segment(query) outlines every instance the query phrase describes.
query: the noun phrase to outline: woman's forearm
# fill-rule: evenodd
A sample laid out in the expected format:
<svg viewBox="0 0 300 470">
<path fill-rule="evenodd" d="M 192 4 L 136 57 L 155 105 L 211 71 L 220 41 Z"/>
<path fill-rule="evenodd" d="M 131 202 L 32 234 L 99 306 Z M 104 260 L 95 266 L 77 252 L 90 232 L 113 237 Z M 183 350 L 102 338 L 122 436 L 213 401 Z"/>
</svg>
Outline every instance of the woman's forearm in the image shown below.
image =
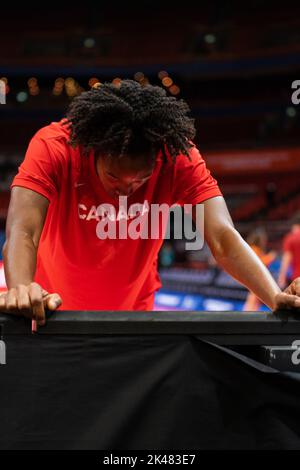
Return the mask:
<svg viewBox="0 0 300 470">
<path fill-rule="evenodd" d="M 275 296 L 282 291 L 279 287 L 268 270 L 241 236 L 234 228 L 227 228 L 220 236 L 217 248 L 213 248 L 212 252 L 218 263 L 224 270 L 255 294 L 262 302 L 272 309 L 275 309 Z"/>
<path fill-rule="evenodd" d="M 21 232 L 12 233 L 9 239 L 5 242 L 3 249 L 3 257 L 6 281 L 8 289 L 10 289 L 20 284 L 28 285 L 33 282 L 36 268 L 37 248 L 36 248 L 32 239 L 28 234 Z"/>
</svg>

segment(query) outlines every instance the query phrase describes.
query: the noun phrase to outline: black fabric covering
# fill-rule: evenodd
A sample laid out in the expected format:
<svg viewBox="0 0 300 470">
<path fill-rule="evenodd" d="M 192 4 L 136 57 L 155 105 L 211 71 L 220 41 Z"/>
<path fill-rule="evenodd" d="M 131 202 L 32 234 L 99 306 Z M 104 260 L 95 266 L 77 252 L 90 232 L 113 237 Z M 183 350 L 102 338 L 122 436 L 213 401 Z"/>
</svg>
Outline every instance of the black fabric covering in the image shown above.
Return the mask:
<svg viewBox="0 0 300 470">
<path fill-rule="evenodd" d="M 16 335 L 5 338 L 7 349 L 7 365 L 0 365 L 0 418 L 1 426 L 0 449 L 93 449 L 104 450 L 175 449 L 300 449 L 300 374 L 281 373 L 246 358 L 228 349 L 203 342 L 195 336 L 175 336 L 169 335 L 137 336 L 27 335 Z"/>
</svg>

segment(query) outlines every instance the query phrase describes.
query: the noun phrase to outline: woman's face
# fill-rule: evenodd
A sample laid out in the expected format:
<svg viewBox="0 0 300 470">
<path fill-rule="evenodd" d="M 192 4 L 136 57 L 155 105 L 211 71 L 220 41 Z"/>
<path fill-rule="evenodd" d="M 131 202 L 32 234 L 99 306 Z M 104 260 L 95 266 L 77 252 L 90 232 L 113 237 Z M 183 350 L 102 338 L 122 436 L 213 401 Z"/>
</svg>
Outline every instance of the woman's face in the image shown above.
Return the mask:
<svg viewBox="0 0 300 470">
<path fill-rule="evenodd" d="M 117 200 L 119 196 L 125 196 L 129 197 L 131 195 L 138 189 L 152 176 L 154 167 L 152 163 L 145 167 L 145 162 L 142 158 L 133 160 L 127 157 L 117 158 L 100 156 L 96 159 L 96 170 L 104 188 L 111 197 Z"/>
</svg>

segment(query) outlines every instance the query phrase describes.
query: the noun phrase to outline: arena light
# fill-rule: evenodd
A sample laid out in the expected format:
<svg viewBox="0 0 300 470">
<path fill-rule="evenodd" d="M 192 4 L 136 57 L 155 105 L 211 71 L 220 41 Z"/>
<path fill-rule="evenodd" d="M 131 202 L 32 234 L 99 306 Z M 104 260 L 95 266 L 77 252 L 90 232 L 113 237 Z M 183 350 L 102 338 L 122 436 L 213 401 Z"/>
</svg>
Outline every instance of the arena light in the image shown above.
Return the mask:
<svg viewBox="0 0 300 470">
<path fill-rule="evenodd" d="M 292 118 L 296 117 L 297 113 L 296 109 L 294 107 L 290 106 L 286 108 L 286 115 L 291 118 Z"/>
<path fill-rule="evenodd" d="M 29 90 L 29 94 L 32 96 L 35 96 L 39 94 L 40 90 L 38 84 L 38 80 L 34 77 L 30 77 L 27 82 Z"/>
<path fill-rule="evenodd" d="M 62 89 L 59 89 L 55 87 L 52 92 L 54 94 L 52 95 L 59 96 L 62 94 Z"/>
<path fill-rule="evenodd" d="M 76 89 L 71 89 L 67 90 L 67 93 L 68 97 L 74 97 L 78 94 L 77 93 Z"/>
<path fill-rule="evenodd" d="M 70 77 L 65 80 L 65 87 L 66 93 L 69 97 L 73 97 L 81 94 L 82 90 L 83 92 L 84 90 L 80 85 L 74 78 Z"/>
<path fill-rule="evenodd" d="M 167 86 L 167 88 L 172 86 L 173 84 L 173 80 L 169 77 L 165 77 L 162 79 L 162 83 L 166 88 Z"/>
<path fill-rule="evenodd" d="M 65 84 L 68 88 L 68 86 L 72 86 L 76 83 L 75 82 L 74 78 L 70 77 L 69 77 L 65 80 Z"/>
<path fill-rule="evenodd" d="M 28 93 L 24 91 L 22 91 L 18 93 L 17 92 L 16 99 L 19 103 L 21 103 L 25 102 L 28 98 Z"/>
<path fill-rule="evenodd" d="M 64 86 L 65 80 L 62 78 L 60 77 L 56 79 L 55 82 L 55 87 L 60 87 L 62 88 Z"/>
<path fill-rule="evenodd" d="M 99 82 L 98 78 L 94 77 L 91 77 L 88 82 L 88 85 L 91 87 L 95 87 L 93 86 L 97 83 L 99 83 Z"/>
<path fill-rule="evenodd" d="M 112 80 L 112 84 L 117 87 L 120 87 L 121 85 L 122 79 L 118 77 L 117 77 Z"/>
<path fill-rule="evenodd" d="M 169 91 L 171 94 L 176 96 L 177 95 L 180 93 L 180 88 L 176 85 L 175 84 L 173 85 L 169 88 Z"/>
<path fill-rule="evenodd" d="M 91 87 L 96 89 L 100 87 L 101 86 L 101 82 L 97 82 L 92 86 L 94 87 Z"/>
<path fill-rule="evenodd" d="M 37 85 L 38 81 L 37 80 L 35 77 L 30 77 L 32 78 L 28 79 L 27 83 L 29 88 L 32 87 L 38 86 Z"/>
<path fill-rule="evenodd" d="M 62 77 L 58 77 L 55 81 L 53 90 L 52 91 L 53 95 L 58 96 L 60 96 L 62 94 L 65 83 L 65 81 Z"/>
<path fill-rule="evenodd" d="M 145 77 L 144 73 L 142 72 L 136 72 L 134 75 L 134 79 L 139 82 L 143 80 Z"/>
<path fill-rule="evenodd" d="M 40 90 L 38 86 L 34 86 L 36 87 L 31 87 L 29 91 L 30 95 L 33 96 L 37 96 L 40 92 Z"/>
<path fill-rule="evenodd" d="M 90 37 L 86 38 L 85 38 L 83 42 L 84 46 L 84 47 L 89 48 L 93 48 L 95 46 L 96 42 L 94 38 Z"/>
<path fill-rule="evenodd" d="M 168 77 L 168 72 L 163 70 L 159 72 L 158 75 L 159 79 L 162 80 L 166 77 Z"/>
<path fill-rule="evenodd" d="M 75 86 L 69 86 L 66 88 L 66 92 L 67 96 L 72 97 L 73 97 L 77 94 Z"/>
<path fill-rule="evenodd" d="M 77 95 L 78 94 L 77 87 L 78 89 L 78 85 L 73 77 L 68 77 L 65 81 L 65 87 L 66 93 L 68 97 L 73 97 Z"/>
<path fill-rule="evenodd" d="M 213 34 L 209 33 L 204 36 L 204 40 L 206 43 L 212 45 L 210 44 L 215 44 L 216 42 L 216 36 Z"/>
<path fill-rule="evenodd" d="M 8 80 L 7 77 L 1 77 L 0 80 L 5 83 L 5 92 L 6 96 L 10 91 L 10 88 L 8 84 Z"/>
<path fill-rule="evenodd" d="M 148 78 L 146 77 L 139 81 L 139 82 L 142 86 L 146 86 L 150 84 L 150 82 Z"/>
<path fill-rule="evenodd" d="M 63 89 L 61 88 L 54 87 L 52 91 L 53 95 L 58 96 L 59 96 L 63 93 Z"/>
</svg>

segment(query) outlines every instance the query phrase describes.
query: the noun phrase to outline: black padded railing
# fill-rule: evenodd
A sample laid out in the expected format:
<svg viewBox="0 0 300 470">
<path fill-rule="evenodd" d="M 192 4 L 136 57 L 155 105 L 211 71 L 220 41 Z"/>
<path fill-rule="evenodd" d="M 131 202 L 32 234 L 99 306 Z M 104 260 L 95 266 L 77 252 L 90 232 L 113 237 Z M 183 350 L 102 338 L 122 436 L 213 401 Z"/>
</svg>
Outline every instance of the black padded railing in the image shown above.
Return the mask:
<svg viewBox="0 0 300 470">
<path fill-rule="evenodd" d="M 57 311 L 48 315 L 46 326 L 38 328 L 37 335 L 195 335 L 205 340 L 219 344 L 242 345 L 289 345 L 295 340 L 300 338 L 300 313 L 280 312 L 276 314 L 266 313 L 220 312 L 196 312 L 192 311 L 186 312 L 168 311 L 160 312 L 114 311 Z M 1 336 L 12 335 L 31 335 L 31 322 L 25 318 L 12 315 L 0 315 L 0 322 Z"/>
</svg>

